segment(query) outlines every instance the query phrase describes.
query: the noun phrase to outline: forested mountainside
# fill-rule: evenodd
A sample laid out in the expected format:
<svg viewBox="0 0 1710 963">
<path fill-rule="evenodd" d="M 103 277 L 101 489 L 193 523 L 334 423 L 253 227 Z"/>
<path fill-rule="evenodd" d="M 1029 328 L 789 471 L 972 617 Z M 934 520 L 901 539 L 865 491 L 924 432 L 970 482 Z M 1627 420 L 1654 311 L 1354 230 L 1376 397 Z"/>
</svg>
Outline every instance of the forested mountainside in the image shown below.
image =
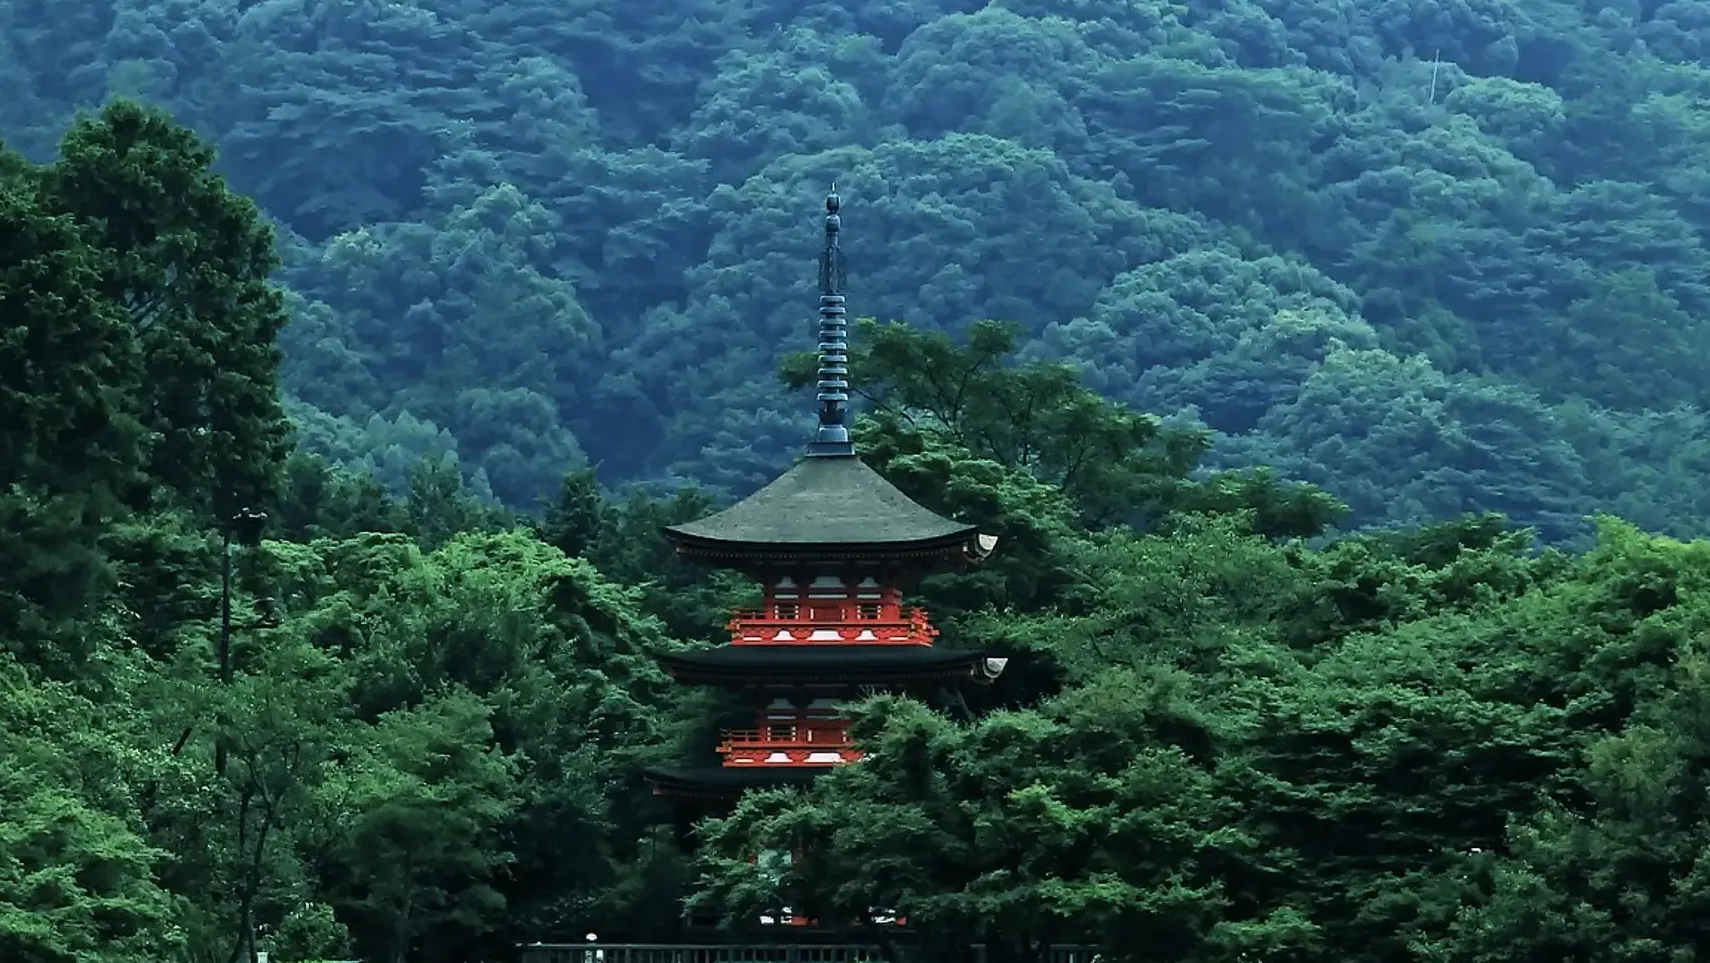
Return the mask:
<svg viewBox="0 0 1710 963">
<path fill-rule="evenodd" d="M 520 0 L 475 4 L 444 0 L 92 0 L 74 5 L 10 0 L 0 6 L 0 126 L 11 146 L 45 160 L 71 112 L 117 92 L 163 106 L 218 147 L 220 170 L 283 226 L 291 318 L 283 380 L 309 449 L 378 472 L 398 492 L 419 455 L 455 452 L 476 488 L 513 507 L 534 507 L 567 469 L 597 462 L 604 482 L 685 479 L 735 494 L 751 489 L 785 464 L 802 428 L 770 375 L 775 356 L 809 337 L 814 204 L 833 178 L 848 200 L 853 306 L 859 314 L 957 333 L 981 318 L 1018 323 L 1024 357 L 1071 359 L 1106 397 L 1216 431 L 1216 464 L 1269 464 L 1347 499 L 1354 524 L 1407 523 L 1473 509 L 1503 511 L 1556 543 L 1586 531 L 1583 515 L 1605 509 L 1683 536 L 1704 531 L 1710 330 L 1695 322 L 1710 305 L 1705 110 L 1710 7 L 1701 1 L 1072 0 L 792 0 Z"/>
<path fill-rule="evenodd" d="M 1113 963 L 1679 963 L 1707 945 L 1710 542 L 1680 543 L 1607 518 L 1583 554 L 1543 550 L 1493 516 L 1324 540 L 1338 503 L 1312 487 L 1204 466 L 1199 435 L 1099 397 L 1065 365 L 1014 361 L 1014 328 L 981 321 L 961 340 L 904 326 L 865 325 L 857 372 L 876 402 L 857 427 L 862 457 L 916 500 L 1002 539 L 990 562 L 919 587 L 946 638 L 1010 660 L 998 684 L 938 707 L 888 696 L 850 705 L 866 757 L 807 790 L 751 793 L 728 816 L 702 821 L 693 858 L 641 776 L 646 766 L 711 758 L 717 727 L 744 720 L 740 698 L 672 687 L 655 658 L 716 640 L 725 612 L 753 589 L 677 565 L 657 528 L 706 513 L 704 494 L 609 501 L 589 471 L 570 473 L 538 520 L 491 508 L 444 459 L 417 463 L 404 496 L 288 445 L 276 346 L 288 299 L 268 282 L 272 239 L 256 208 L 210 172 L 211 152 L 166 116 L 121 103 L 75 125 L 47 166 L 0 153 L 0 791 L 0 961 L 31 963 L 291 963 L 498 963 L 520 942 L 681 939 L 683 901 L 753 939 L 761 911 L 787 905 L 867 941 L 873 906 L 907 916 L 910 941 L 889 948 L 896 963 L 967 961 L 976 942 L 992 963 L 1045 963 L 1052 945 L 1082 944 Z M 222 550 L 232 561 L 231 645 L 221 645 Z M 778 848 L 812 855 L 783 871 L 751 857 Z"/>
<path fill-rule="evenodd" d="M 1113 963 L 1681 963 L 1709 946 L 1710 542 L 1672 540 L 1703 528 L 1703 255 L 1705 5 L 1509 6 L 891 2 L 791 9 L 754 2 L 517 3 L 462 10 L 384 2 L 0 3 L 0 776 L 0 963 L 306 963 L 494 963 L 520 941 L 679 938 L 684 902 L 740 931 L 778 904 L 833 922 L 885 907 L 907 916 L 918 962 L 1042 963 L 1051 944 L 1089 945 Z M 803 792 L 759 793 L 699 827 L 692 856 L 641 778 L 646 766 L 711 757 L 718 727 L 745 720 L 739 699 L 671 686 L 655 657 L 714 642 L 748 584 L 679 565 L 657 532 L 772 474 L 808 434 L 804 382 L 819 201 L 834 177 L 845 197 L 855 303 L 881 321 L 856 330 L 861 456 L 915 500 L 1001 538 L 990 562 L 919 586 L 947 641 L 1010 659 L 1000 683 L 945 707 L 886 697 L 851 705 L 866 758 Z M 221 645 L 222 557 L 231 558 L 231 644 Z M 751 857 L 770 848 L 813 854 L 779 873 Z M 1618 513 L 1577 545 L 1582 512 Z"/>
</svg>

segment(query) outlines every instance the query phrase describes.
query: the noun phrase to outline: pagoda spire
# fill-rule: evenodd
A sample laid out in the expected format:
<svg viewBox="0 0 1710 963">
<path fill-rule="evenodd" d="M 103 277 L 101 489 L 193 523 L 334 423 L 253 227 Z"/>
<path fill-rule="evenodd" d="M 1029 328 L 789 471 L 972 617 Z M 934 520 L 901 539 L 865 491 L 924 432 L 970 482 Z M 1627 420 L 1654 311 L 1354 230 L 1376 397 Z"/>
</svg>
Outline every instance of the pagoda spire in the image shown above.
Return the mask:
<svg viewBox="0 0 1710 963">
<path fill-rule="evenodd" d="M 818 340 L 818 427 L 807 454 L 822 457 L 849 457 L 855 454 L 847 418 L 849 401 L 847 326 L 845 299 L 839 290 L 845 273 L 840 243 L 840 199 L 834 183 L 826 199 L 825 241 L 820 263 L 820 296 Z"/>
</svg>

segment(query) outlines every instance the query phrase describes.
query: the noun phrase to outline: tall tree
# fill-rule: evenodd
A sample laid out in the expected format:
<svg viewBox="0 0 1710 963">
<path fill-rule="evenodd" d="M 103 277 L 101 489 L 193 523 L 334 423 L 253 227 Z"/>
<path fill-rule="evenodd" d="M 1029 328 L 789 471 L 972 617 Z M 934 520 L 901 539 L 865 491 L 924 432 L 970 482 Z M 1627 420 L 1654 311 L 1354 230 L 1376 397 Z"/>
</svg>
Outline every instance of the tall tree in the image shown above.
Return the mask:
<svg viewBox="0 0 1710 963">
<path fill-rule="evenodd" d="M 142 431 L 137 419 L 140 355 L 136 338 L 115 305 L 101 297 L 101 282 L 109 267 L 100 252 L 85 244 L 75 222 L 46 208 L 31 169 L 20 157 L 0 151 L 0 556 L 8 561 L 0 575 L 0 643 L 31 662 L 58 661 L 72 653 L 63 646 L 87 644 L 91 633 L 70 631 L 64 619 L 85 610 L 98 594 L 104 568 L 94 545 L 101 523 L 118 509 L 120 494 L 140 478 Z"/>
<path fill-rule="evenodd" d="M 268 281 L 277 264 L 273 233 L 252 202 L 233 193 L 212 168 L 215 153 L 192 132 L 158 110 L 116 100 L 97 115 L 80 118 L 63 138 L 59 159 L 39 173 L 47 208 L 77 221 L 100 252 L 100 279 L 93 289 L 127 314 L 143 352 L 142 419 L 150 434 L 148 469 L 153 488 L 132 494 L 136 507 L 170 505 L 227 516 L 240 507 L 263 503 L 273 495 L 289 432 L 278 389 L 278 335 L 287 319 L 282 292 Z"/>
</svg>

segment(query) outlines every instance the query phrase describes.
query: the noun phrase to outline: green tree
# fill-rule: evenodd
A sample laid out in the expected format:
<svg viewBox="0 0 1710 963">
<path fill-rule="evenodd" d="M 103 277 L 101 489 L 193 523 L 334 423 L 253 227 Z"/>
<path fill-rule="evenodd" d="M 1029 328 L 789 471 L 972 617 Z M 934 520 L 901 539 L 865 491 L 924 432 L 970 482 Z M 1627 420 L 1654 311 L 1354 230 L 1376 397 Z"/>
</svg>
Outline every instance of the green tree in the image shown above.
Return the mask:
<svg viewBox="0 0 1710 963">
<path fill-rule="evenodd" d="M 276 492 L 278 466 L 286 453 L 287 425 L 278 394 L 278 335 L 286 320 L 282 293 L 268 279 L 277 264 L 272 232 L 253 203 L 233 193 L 211 169 L 214 151 L 162 112 L 121 101 L 75 123 L 61 143 L 59 159 L 39 172 L 43 199 L 48 211 L 64 214 L 83 227 L 99 255 L 97 293 L 125 313 L 141 351 L 139 413 L 149 434 L 148 471 L 153 484 L 131 493 L 138 507 L 164 502 L 226 518 L 242 507 L 266 504 Z"/>
<path fill-rule="evenodd" d="M 503 829 L 517 804 L 514 763 L 494 746 L 488 706 L 468 693 L 452 692 L 416 707 L 387 712 L 346 751 L 346 756 L 316 789 L 329 839 L 321 840 L 328 887 L 324 894 L 360 930 L 374 935 L 370 949 L 388 963 L 424 958 L 457 959 L 454 941 L 484 932 L 505 904 L 495 878 L 514 857 L 505 844 Z"/>
<path fill-rule="evenodd" d="M 109 585 L 98 545 L 103 520 L 122 512 L 125 500 L 145 478 L 145 433 L 141 423 L 144 368 L 137 336 L 115 302 L 102 298 L 103 279 L 112 266 L 105 253 L 89 245 L 73 219 L 59 213 L 43 198 L 37 171 L 0 147 L 0 549 L 11 562 L 0 577 L 0 646 L 32 663 L 64 670 L 89 654 L 89 637 L 66 622 L 98 605 Z"/>
<path fill-rule="evenodd" d="M 148 764 L 163 762 L 158 755 L 146 760 L 123 740 L 118 716 L 131 708 L 116 700 L 98 705 L 62 685 L 38 683 L 8 655 L 0 655 L 0 803 L 8 814 L 0 824 L 0 954 L 23 963 L 145 963 L 176 957 L 185 947 L 178 896 L 162 887 L 155 873 L 169 857 L 136 831 L 139 813 L 125 778 L 143 776 Z"/>
<path fill-rule="evenodd" d="M 863 322 L 850 359 L 855 385 L 872 407 L 872 423 L 862 442 L 882 464 L 896 452 L 919 451 L 921 443 L 909 437 L 925 431 L 972 455 L 1061 490 L 1077 510 L 1081 523 L 1093 527 L 1120 521 L 1142 527 L 1158 523 L 1170 512 L 1217 507 L 1227 511 L 1261 509 L 1253 521 L 1267 534 L 1314 535 L 1339 513 L 1338 504 L 1319 493 L 1238 472 L 1196 481 L 1188 477 L 1209 447 L 1205 432 L 1164 424 L 1157 418 L 1106 399 L 1085 387 L 1073 365 L 1049 362 L 1013 363 L 1019 329 L 995 321 L 974 324 L 964 345 L 941 333 Z M 785 383 L 799 388 L 810 382 L 814 361 L 810 355 L 793 355 L 782 368 Z M 1247 505 L 1229 497 L 1238 493 L 1253 496 Z"/>
</svg>

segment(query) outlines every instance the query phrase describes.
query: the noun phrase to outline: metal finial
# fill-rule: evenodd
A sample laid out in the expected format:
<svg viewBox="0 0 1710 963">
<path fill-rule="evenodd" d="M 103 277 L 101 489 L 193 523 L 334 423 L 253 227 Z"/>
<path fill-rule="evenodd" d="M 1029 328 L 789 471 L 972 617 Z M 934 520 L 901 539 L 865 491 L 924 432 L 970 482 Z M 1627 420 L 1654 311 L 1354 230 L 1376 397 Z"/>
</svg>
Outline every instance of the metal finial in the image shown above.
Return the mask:
<svg viewBox="0 0 1710 963">
<path fill-rule="evenodd" d="M 820 263 L 820 298 L 818 342 L 819 361 L 817 386 L 818 428 L 808 454 L 818 456 L 849 456 L 855 454 L 847 419 L 849 395 L 847 329 L 845 299 L 840 292 L 844 266 L 839 242 L 841 202 L 834 183 L 826 199 L 825 244 Z"/>
</svg>

